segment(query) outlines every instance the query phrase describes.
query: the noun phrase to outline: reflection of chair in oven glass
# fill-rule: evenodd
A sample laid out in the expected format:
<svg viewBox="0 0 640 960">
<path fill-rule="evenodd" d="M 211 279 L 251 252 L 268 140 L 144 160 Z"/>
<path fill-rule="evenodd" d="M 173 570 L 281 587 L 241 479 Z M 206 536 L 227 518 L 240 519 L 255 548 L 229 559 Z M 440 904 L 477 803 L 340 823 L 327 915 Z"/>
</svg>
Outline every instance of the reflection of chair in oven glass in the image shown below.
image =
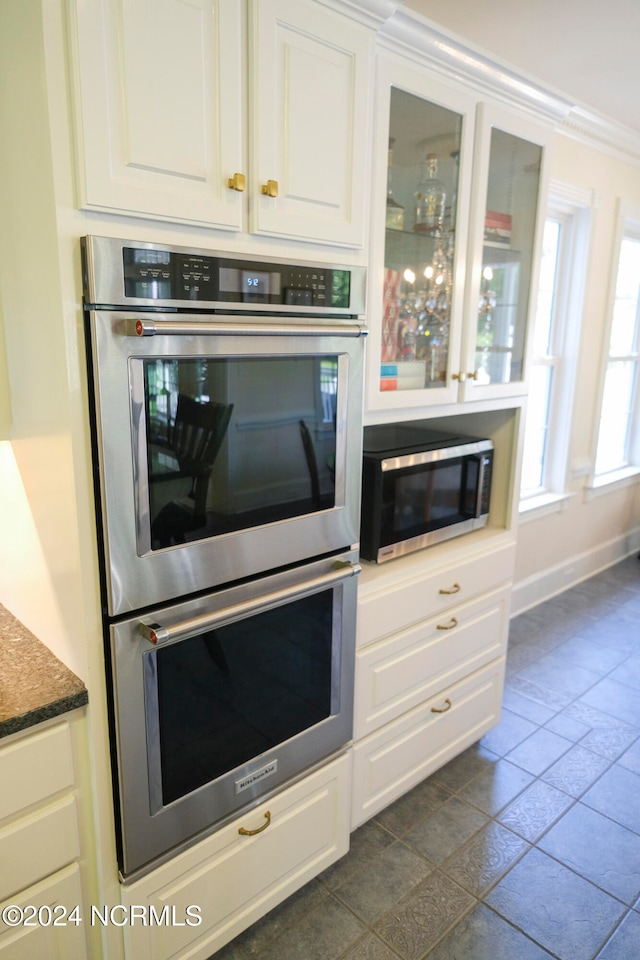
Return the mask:
<svg viewBox="0 0 640 960">
<path fill-rule="evenodd" d="M 219 451 L 229 424 L 233 405 L 214 402 L 199 402 L 184 394 L 179 394 L 175 420 L 172 426 L 168 444 L 179 465 L 179 476 L 191 479 L 191 488 L 186 497 L 170 501 L 159 512 L 152 523 L 152 544 L 154 548 L 185 542 L 187 533 L 206 525 L 206 505 L 209 482 L 215 459 Z"/>
</svg>

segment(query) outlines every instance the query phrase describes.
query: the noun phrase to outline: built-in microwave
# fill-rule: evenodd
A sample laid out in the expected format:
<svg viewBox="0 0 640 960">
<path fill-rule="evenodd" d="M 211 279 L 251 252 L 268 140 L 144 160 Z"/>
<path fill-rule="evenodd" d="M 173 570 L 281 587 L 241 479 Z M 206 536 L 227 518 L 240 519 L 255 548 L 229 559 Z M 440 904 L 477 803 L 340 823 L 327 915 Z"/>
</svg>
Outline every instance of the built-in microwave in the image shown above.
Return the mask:
<svg viewBox="0 0 640 960">
<path fill-rule="evenodd" d="M 494 449 L 492 441 L 433 430 L 429 420 L 368 426 L 364 430 L 363 455 L 363 482 L 361 524 L 361 558 L 379 563 L 482 527 L 488 522 Z"/>
</svg>

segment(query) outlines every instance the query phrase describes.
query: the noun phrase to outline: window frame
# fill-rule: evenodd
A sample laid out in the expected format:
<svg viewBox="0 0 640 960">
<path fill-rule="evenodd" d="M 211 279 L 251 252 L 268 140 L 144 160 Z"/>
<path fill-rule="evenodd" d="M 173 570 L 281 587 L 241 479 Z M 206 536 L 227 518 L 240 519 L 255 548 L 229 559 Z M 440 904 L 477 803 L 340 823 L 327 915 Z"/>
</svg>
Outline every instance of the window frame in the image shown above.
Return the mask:
<svg viewBox="0 0 640 960">
<path fill-rule="evenodd" d="M 588 262 L 592 213 L 595 202 L 594 192 L 558 181 L 551 181 L 545 219 L 559 221 L 562 225 L 554 284 L 548 352 L 543 355 L 532 355 L 529 366 L 529 381 L 533 367 L 544 365 L 553 369 L 553 381 L 550 392 L 547 434 L 541 486 L 524 496 L 520 487 L 519 515 L 520 522 L 562 509 L 569 498 L 571 431 Z M 531 342 L 535 347 L 535 328 L 531 332 Z M 526 422 L 522 446 L 526 443 Z"/>
<path fill-rule="evenodd" d="M 619 355 L 611 353 L 611 340 L 618 279 L 618 274 L 623 240 L 630 239 L 640 241 L 640 204 L 618 198 L 615 233 L 612 254 L 607 302 L 606 321 L 604 325 L 601 352 L 602 360 L 599 374 L 596 413 L 593 426 L 591 466 L 585 489 L 586 499 L 638 482 L 640 478 L 640 440 L 638 436 L 640 429 L 640 295 L 639 291 L 636 333 L 636 349 L 633 356 L 627 358 L 636 364 L 627 446 L 627 462 L 625 466 L 598 474 L 595 469 L 601 427 L 607 370 L 612 359 L 617 359 Z"/>
</svg>

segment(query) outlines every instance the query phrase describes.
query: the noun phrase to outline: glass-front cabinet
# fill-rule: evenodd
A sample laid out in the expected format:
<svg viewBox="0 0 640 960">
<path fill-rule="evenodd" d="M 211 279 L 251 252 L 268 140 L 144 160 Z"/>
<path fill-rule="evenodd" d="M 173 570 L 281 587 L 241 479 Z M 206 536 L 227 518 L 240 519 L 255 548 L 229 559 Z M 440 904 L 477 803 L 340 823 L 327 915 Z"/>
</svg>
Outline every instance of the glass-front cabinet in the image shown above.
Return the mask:
<svg viewBox="0 0 640 960">
<path fill-rule="evenodd" d="M 548 135 L 547 128 L 492 106 L 482 104 L 478 107 L 471 234 L 468 261 L 469 268 L 465 311 L 468 327 L 461 381 L 462 399 L 480 399 L 499 396 L 516 396 L 524 393 L 529 325 L 537 283 L 538 252 L 544 223 L 544 175 L 543 164 Z"/>
<path fill-rule="evenodd" d="M 374 182 L 378 204 L 385 209 L 374 210 L 370 308 L 371 330 L 367 406 L 369 411 L 409 409 L 524 393 L 528 319 L 535 272 L 543 152 L 548 128 L 521 119 L 516 113 L 479 103 L 473 92 L 447 84 L 397 61 L 380 61 L 376 140 L 380 166 Z"/>
</svg>

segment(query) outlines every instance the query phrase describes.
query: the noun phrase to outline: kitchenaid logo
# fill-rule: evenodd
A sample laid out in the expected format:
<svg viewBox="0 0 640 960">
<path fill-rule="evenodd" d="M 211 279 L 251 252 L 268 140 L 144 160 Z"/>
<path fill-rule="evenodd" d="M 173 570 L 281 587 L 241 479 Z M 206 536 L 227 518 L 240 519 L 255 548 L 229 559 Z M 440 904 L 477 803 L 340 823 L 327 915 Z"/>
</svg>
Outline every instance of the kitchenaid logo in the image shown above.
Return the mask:
<svg viewBox="0 0 640 960">
<path fill-rule="evenodd" d="M 277 759 L 268 764 L 244 778 L 235 782 L 235 792 L 239 793 L 252 786 L 257 782 L 273 774 L 277 771 Z"/>
</svg>

